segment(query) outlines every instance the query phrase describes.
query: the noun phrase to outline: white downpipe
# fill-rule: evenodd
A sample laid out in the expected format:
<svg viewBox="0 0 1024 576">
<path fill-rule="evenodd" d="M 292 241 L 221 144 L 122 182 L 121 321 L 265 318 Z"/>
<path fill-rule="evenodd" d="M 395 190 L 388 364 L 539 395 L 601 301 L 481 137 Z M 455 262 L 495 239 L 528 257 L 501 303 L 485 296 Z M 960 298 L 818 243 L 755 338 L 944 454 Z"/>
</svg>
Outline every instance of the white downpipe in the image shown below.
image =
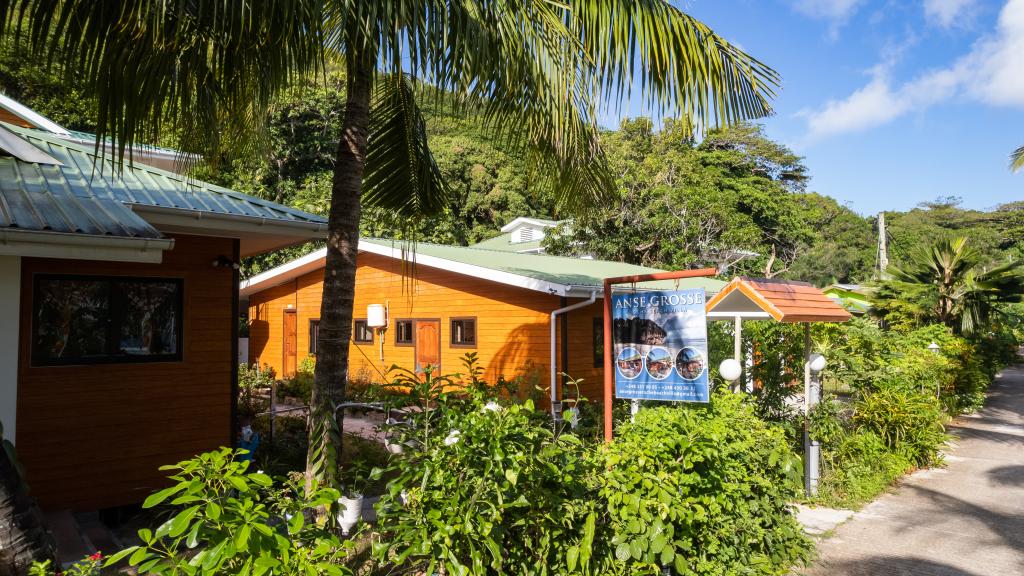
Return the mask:
<svg viewBox="0 0 1024 576">
<path fill-rule="evenodd" d="M 553 419 L 556 423 L 561 420 L 561 403 L 558 399 L 557 390 L 557 343 L 556 338 L 557 316 L 564 313 L 591 305 L 596 302 L 596 291 L 591 291 L 590 299 L 561 308 L 555 310 L 551 312 L 550 326 L 550 390 L 551 410 Z M 562 336 L 567 337 L 567 334 Z"/>
</svg>

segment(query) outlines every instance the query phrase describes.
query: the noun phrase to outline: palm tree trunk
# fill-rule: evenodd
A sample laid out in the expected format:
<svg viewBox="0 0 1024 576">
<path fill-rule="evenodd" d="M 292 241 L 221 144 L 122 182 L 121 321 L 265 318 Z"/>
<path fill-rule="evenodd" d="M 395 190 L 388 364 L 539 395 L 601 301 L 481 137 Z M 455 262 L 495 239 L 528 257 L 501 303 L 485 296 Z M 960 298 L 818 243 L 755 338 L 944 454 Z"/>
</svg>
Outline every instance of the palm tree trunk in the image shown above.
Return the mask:
<svg viewBox="0 0 1024 576">
<path fill-rule="evenodd" d="M 347 383 L 349 344 L 351 337 L 360 216 L 360 196 L 369 135 L 370 106 L 376 55 L 374 51 L 368 49 L 369 54 L 349 53 L 347 60 L 347 96 L 340 141 L 337 148 L 328 225 L 328 234 L 315 373 L 308 427 L 310 443 L 307 455 L 306 481 L 308 490 L 316 483 L 337 487 L 341 446 L 342 413 L 334 420 L 333 401 L 344 397 Z"/>
<path fill-rule="evenodd" d="M 25 576 L 33 561 L 55 560 L 53 541 L 46 529 L 45 520 L 34 500 L 28 496 L 27 490 L 14 459 L 14 451 L 9 442 L 4 441 L 0 434 L 0 576 Z"/>
</svg>

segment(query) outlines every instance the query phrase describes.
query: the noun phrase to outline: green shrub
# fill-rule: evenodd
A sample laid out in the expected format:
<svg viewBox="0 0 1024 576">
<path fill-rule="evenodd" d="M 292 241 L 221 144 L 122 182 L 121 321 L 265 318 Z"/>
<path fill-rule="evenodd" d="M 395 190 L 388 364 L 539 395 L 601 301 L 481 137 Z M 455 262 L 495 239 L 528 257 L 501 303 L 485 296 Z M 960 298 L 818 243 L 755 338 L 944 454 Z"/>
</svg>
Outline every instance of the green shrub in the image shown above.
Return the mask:
<svg viewBox="0 0 1024 576">
<path fill-rule="evenodd" d="M 854 406 L 853 423 L 860 430 L 873 432 L 893 451 L 904 456 L 916 466 L 925 466 L 939 462 L 939 450 L 948 437 L 945 433 L 943 424 L 945 417 L 939 402 L 932 394 L 895 386 L 891 386 L 863 394 Z"/>
<path fill-rule="evenodd" d="M 821 475 L 818 502 L 828 506 L 855 509 L 874 498 L 912 467 L 911 461 L 903 455 L 893 452 L 876 433 L 864 430 L 845 433 L 833 438 L 834 444 L 823 444 Z"/>
<path fill-rule="evenodd" d="M 311 357 L 306 357 L 299 364 L 299 366 L 294 376 L 283 380 L 278 383 L 277 392 L 279 398 L 292 397 L 304 404 L 310 403 L 312 388 L 314 383 L 315 363 L 315 359 Z"/>
<path fill-rule="evenodd" d="M 556 437 L 529 403 L 504 407 L 492 404 L 459 413 L 450 410 L 446 418 L 433 420 L 435 426 L 414 431 L 416 444 L 410 446 L 398 464 L 399 474 L 377 506 L 380 530 L 384 531 L 384 541 L 375 547 L 375 556 L 383 562 L 421 570 L 427 574 L 556 574 L 565 572 L 565 553 L 575 547 L 578 560 L 587 563 L 593 531 L 596 506 L 587 495 L 587 482 L 593 477 L 584 444 L 569 434 Z"/>
<path fill-rule="evenodd" d="M 97 552 L 73 563 L 72 565 L 63 570 L 58 569 L 53 567 L 51 559 L 40 562 L 33 562 L 26 576 L 100 576 L 103 561 L 102 554 Z"/>
<path fill-rule="evenodd" d="M 314 509 L 333 504 L 339 497 L 337 490 L 323 489 L 306 498 L 301 487 L 291 483 L 277 489 L 268 475 L 247 472 L 248 462 L 237 461 L 235 452 L 224 448 L 161 469 L 175 471 L 170 477 L 176 484 L 149 496 L 142 507 L 150 508 L 167 503 L 170 517 L 154 531 L 143 529 L 138 534 L 142 544 L 130 547 L 110 557 L 104 565 L 111 566 L 125 559 L 141 573 L 163 575 L 275 574 L 292 576 L 343 575 L 352 573 L 342 564 L 352 546 L 342 542 L 323 526 L 306 520 Z"/>
<path fill-rule="evenodd" d="M 601 450 L 604 472 L 599 478 L 599 500 L 606 506 L 604 526 L 599 532 L 598 573 L 631 574 L 658 574 L 666 566 L 683 575 L 726 574 L 785 574 L 793 563 L 806 559 L 811 547 L 786 504 L 798 496 L 801 467 L 782 430 L 759 419 L 751 405 L 740 395 L 716 393 L 708 407 L 664 407 L 641 410 L 634 422 L 623 427 L 615 441 Z"/>
<path fill-rule="evenodd" d="M 265 402 L 259 396 L 259 392 L 270 390 L 275 378 L 275 373 L 272 367 L 265 365 L 261 368 L 256 365 L 241 363 L 238 367 L 238 378 L 239 410 L 241 414 L 252 416 L 264 410 Z"/>
</svg>

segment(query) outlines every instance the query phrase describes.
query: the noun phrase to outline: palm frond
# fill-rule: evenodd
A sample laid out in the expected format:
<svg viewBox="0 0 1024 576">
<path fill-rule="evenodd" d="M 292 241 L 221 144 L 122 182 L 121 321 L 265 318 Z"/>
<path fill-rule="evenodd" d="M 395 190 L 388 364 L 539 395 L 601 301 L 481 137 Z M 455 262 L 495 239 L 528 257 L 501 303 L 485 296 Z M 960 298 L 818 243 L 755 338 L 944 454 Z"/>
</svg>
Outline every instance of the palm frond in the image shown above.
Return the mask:
<svg viewBox="0 0 1024 576">
<path fill-rule="evenodd" d="M 405 74 L 386 74 L 378 78 L 370 115 L 370 134 L 363 183 L 363 203 L 368 206 L 389 209 L 406 218 L 432 215 L 440 212 L 451 200 L 448 189 L 428 147 L 425 123 L 417 103 L 413 85 Z"/>
<path fill-rule="evenodd" d="M 24 16 L 30 24 L 28 35 L 35 49 L 53 56 L 54 38 L 61 38 L 64 61 L 55 62 L 66 74 L 87 78 L 96 88 L 99 101 L 97 139 L 112 138 L 119 161 L 134 144 L 157 140 L 163 131 L 173 133 L 182 152 L 208 154 L 260 144 L 267 110 L 273 97 L 295 77 L 312 72 L 322 65 L 323 47 L 317 43 L 321 35 L 322 4 L 320 0 L 290 0 L 286 2 L 225 2 L 217 0 L 12 0 L 0 3 L 0 22 L 19 25 Z"/>
<path fill-rule="evenodd" d="M 1016 149 L 1011 155 L 1010 169 L 1015 172 L 1016 172 L 1024 168 L 1024 146 L 1023 146 Z"/>
<path fill-rule="evenodd" d="M 579 38 L 593 64 L 594 75 L 605 97 L 616 103 L 629 97 L 637 80 L 641 97 L 654 109 L 693 118 L 706 125 L 714 121 L 720 125 L 769 115 L 772 111 L 769 101 L 780 84 L 780 77 L 775 71 L 716 34 L 707 26 L 662 0 L 598 0 L 570 4 L 568 19 L 573 35 Z"/>
</svg>

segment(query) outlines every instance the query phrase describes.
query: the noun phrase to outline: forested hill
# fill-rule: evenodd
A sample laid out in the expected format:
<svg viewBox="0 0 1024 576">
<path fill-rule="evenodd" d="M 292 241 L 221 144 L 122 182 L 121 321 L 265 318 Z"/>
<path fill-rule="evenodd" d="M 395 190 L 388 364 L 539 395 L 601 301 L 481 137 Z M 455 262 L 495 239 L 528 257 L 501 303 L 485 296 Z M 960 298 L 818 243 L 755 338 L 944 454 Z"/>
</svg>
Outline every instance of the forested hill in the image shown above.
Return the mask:
<svg viewBox="0 0 1024 576">
<path fill-rule="evenodd" d="M 860 216 L 832 198 L 807 188 L 811 175 L 800 159 L 784 146 L 768 139 L 757 125 L 740 125 L 696 139 L 686 123 L 668 122 L 657 132 L 647 119 L 633 119 L 604 134 L 603 143 L 618 186 L 613 201 L 584 216 L 574 218 L 546 240 L 549 253 L 587 255 L 669 269 L 728 265 L 729 273 L 801 279 L 822 285 L 834 282 L 856 282 L 870 278 L 876 265 L 877 235 L 875 215 Z M 572 215 L 559 213 L 550 192 L 539 185 L 524 159 L 506 152 L 470 118 L 445 110 L 425 109 L 433 154 L 455 198 L 443 215 L 418 222 L 413 233 L 419 240 L 468 245 L 498 234 L 500 227 L 520 215 L 565 220 Z M 269 147 L 260 158 L 233 159 L 226 152 L 216 169 L 204 168 L 196 176 L 311 212 L 326 213 L 344 81 L 334 74 L 327 81 L 293 89 L 279 101 L 271 117 Z M 906 212 L 887 212 L 890 261 L 898 264 L 915 247 L 946 234 L 964 235 L 992 261 L 1024 255 L 1024 201 L 982 212 L 961 209 L 956 198 L 950 196 Z M 0 42 L 0 90 L 69 128 L 90 131 L 95 122 L 94 105 L 84 84 L 68 86 L 30 55 L 13 51 L 9 42 Z M 362 226 L 364 234 L 387 238 L 407 234 L 385 214 L 367 209 Z M 250 260 L 244 272 L 251 274 L 296 256 L 308 246 Z M 943 193 L 967 196 L 971 191 L 949 190 Z M 173 134 L 160 144 L 173 145 Z"/>
</svg>

